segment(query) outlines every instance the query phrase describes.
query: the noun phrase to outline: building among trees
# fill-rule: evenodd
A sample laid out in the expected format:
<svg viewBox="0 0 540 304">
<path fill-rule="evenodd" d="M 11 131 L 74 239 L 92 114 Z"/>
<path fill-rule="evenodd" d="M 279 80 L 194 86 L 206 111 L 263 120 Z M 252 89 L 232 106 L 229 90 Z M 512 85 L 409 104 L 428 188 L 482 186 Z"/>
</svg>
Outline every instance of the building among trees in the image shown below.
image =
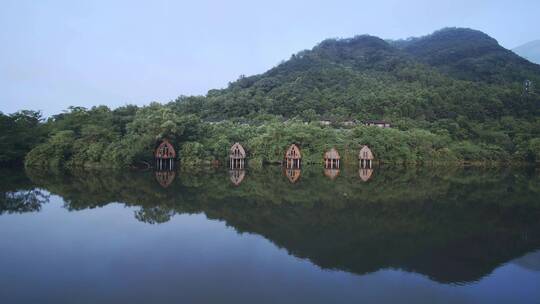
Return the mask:
<svg viewBox="0 0 540 304">
<path fill-rule="evenodd" d="M 231 169 L 241 169 L 245 168 L 245 164 L 246 154 L 245 149 L 238 143 L 234 143 L 230 149 L 229 161 L 229 165 Z"/>
<path fill-rule="evenodd" d="M 325 151 L 324 158 L 325 167 L 326 169 L 339 168 L 340 166 L 340 156 L 338 152 L 335 148 L 333 148 L 326 152 Z"/>
<path fill-rule="evenodd" d="M 382 128 L 391 128 L 391 124 L 390 123 L 383 120 L 368 120 L 363 122 L 363 124 L 366 126 L 374 126 Z"/>
<path fill-rule="evenodd" d="M 172 144 L 165 138 L 158 146 L 155 150 L 154 154 L 156 165 L 156 170 L 172 170 L 174 167 L 174 162 L 176 158 L 176 152 Z"/>
<path fill-rule="evenodd" d="M 372 168 L 372 163 L 374 159 L 374 156 L 371 150 L 368 146 L 363 146 L 359 152 L 359 156 L 360 168 Z"/>
<path fill-rule="evenodd" d="M 286 168 L 294 168 L 299 169 L 301 166 L 301 154 L 300 150 L 297 145 L 293 144 L 286 150 L 285 157 Z"/>
</svg>

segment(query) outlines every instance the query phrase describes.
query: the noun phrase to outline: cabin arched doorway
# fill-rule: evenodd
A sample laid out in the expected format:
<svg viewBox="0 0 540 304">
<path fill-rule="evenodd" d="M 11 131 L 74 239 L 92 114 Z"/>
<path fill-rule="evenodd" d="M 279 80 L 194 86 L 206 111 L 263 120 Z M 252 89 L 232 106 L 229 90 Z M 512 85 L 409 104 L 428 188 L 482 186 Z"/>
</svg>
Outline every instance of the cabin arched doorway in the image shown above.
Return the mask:
<svg viewBox="0 0 540 304">
<path fill-rule="evenodd" d="M 372 168 L 373 164 L 374 156 L 371 150 L 368 146 L 363 146 L 359 152 L 359 156 L 360 168 Z"/>
<path fill-rule="evenodd" d="M 176 152 L 173 146 L 169 141 L 165 139 L 159 144 L 155 150 L 154 154 L 156 165 L 156 170 L 172 170 L 174 167 L 174 162 L 176 158 Z"/>
<path fill-rule="evenodd" d="M 285 154 L 285 164 L 287 169 L 300 169 L 301 165 L 301 154 L 300 150 L 298 146 L 294 144 L 292 144 L 287 150 Z"/>
<path fill-rule="evenodd" d="M 229 165 L 231 169 L 244 169 L 245 167 L 246 152 L 242 145 L 238 143 L 236 143 L 231 146 L 230 150 L 229 159 Z"/>
<path fill-rule="evenodd" d="M 325 169 L 335 169 L 333 168 L 339 169 L 340 165 L 340 156 L 338 152 L 335 148 L 333 148 L 326 152 L 325 151 L 324 157 Z"/>
</svg>

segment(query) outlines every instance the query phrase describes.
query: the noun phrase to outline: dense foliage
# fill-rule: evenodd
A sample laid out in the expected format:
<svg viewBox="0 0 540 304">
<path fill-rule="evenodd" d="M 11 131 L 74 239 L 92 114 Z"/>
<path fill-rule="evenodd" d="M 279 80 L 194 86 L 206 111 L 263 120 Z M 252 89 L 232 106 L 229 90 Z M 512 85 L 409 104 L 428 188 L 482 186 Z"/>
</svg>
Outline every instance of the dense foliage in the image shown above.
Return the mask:
<svg viewBox="0 0 540 304">
<path fill-rule="evenodd" d="M 239 78 L 225 89 L 209 91 L 206 96 L 183 96 L 165 105 L 154 103 L 145 107 L 128 106 L 112 110 L 103 106 L 90 109 L 75 107 L 48 120 L 45 125 L 50 134 L 46 143 L 35 148 L 27 157 L 27 166 L 105 166 L 122 167 L 140 164 L 151 164 L 152 151 L 159 140 L 166 138 L 174 142 L 185 165 L 224 159 L 232 142 L 239 141 L 248 149 L 252 163 L 281 161 L 284 149 L 291 143 L 299 143 L 308 162 L 318 162 L 325 149 L 335 145 L 350 161 L 362 143 L 371 145 L 378 159 L 387 162 L 413 163 L 435 161 L 540 161 L 540 95 L 534 88 L 540 81 L 540 67 L 503 48 L 492 38 L 480 32 L 467 29 L 445 29 L 428 36 L 400 41 L 387 41 L 371 36 L 325 40 L 311 50 L 302 51 L 281 64 L 260 75 Z M 385 130 L 360 126 L 358 122 L 367 119 L 384 119 L 392 123 L 393 129 Z M 332 121 L 332 128 L 319 125 L 320 120 Z"/>
<path fill-rule="evenodd" d="M 21 111 L 10 115 L 6 115 L 0 112 L 0 166 L 4 166 L 18 164 L 22 163 L 27 153 L 45 138 L 45 133 L 41 124 L 40 125 L 41 115 L 39 112 L 31 111 Z"/>
</svg>

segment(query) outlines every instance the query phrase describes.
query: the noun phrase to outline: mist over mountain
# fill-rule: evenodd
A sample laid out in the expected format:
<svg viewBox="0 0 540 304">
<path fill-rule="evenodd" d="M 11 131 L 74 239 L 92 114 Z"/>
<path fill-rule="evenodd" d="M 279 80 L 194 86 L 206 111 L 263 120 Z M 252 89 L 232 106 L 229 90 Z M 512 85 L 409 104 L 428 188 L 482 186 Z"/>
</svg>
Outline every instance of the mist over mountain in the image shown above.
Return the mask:
<svg viewBox="0 0 540 304">
<path fill-rule="evenodd" d="M 534 40 L 517 47 L 512 50 L 513 52 L 530 61 L 537 64 L 540 64 L 540 39 L 538 40 Z"/>
</svg>

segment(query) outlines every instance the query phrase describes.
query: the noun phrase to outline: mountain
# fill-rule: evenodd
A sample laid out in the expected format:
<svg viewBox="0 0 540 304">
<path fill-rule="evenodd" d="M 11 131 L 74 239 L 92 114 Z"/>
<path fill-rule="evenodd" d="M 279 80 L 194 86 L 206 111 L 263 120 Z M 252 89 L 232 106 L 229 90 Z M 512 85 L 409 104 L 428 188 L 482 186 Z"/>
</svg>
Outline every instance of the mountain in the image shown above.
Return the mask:
<svg viewBox="0 0 540 304">
<path fill-rule="evenodd" d="M 374 36 L 364 35 L 346 39 L 327 39 L 310 50 L 305 50 L 293 55 L 290 59 L 262 74 L 238 79 L 225 89 L 209 91 L 206 97 L 202 99 L 181 97 L 176 102 L 177 108 L 184 112 L 198 114 L 207 119 L 216 120 L 267 113 L 289 117 L 299 116 L 303 118 L 316 117 L 335 119 L 404 118 L 432 121 L 444 118 L 454 119 L 459 116 L 478 121 L 506 116 L 524 117 L 539 115 L 539 104 L 538 95 L 529 95 L 524 98 L 524 81 L 530 79 L 533 83 L 540 83 L 540 66 L 531 63 L 499 45 L 496 40 L 479 31 L 460 28 L 445 28 L 427 36 L 397 41 L 386 41 Z"/>
<path fill-rule="evenodd" d="M 419 38 L 402 48 L 420 61 L 436 68 L 440 71 L 456 78 L 474 81 L 482 81 L 500 83 L 506 83 L 510 81 L 522 81 L 526 78 L 539 77 L 540 67 L 534 65 L 499 45 L 495 39 L 482 32 L 476 30 L 460 28 L 446 28 L 424 37 Z"/>
<path fill-rule="evenodd" d="M 530 61 L 537 64 L 540 64 L 540 40 L 536 40 L 524 44 L 513 49 L 513 52 Z"/>
</svg>

